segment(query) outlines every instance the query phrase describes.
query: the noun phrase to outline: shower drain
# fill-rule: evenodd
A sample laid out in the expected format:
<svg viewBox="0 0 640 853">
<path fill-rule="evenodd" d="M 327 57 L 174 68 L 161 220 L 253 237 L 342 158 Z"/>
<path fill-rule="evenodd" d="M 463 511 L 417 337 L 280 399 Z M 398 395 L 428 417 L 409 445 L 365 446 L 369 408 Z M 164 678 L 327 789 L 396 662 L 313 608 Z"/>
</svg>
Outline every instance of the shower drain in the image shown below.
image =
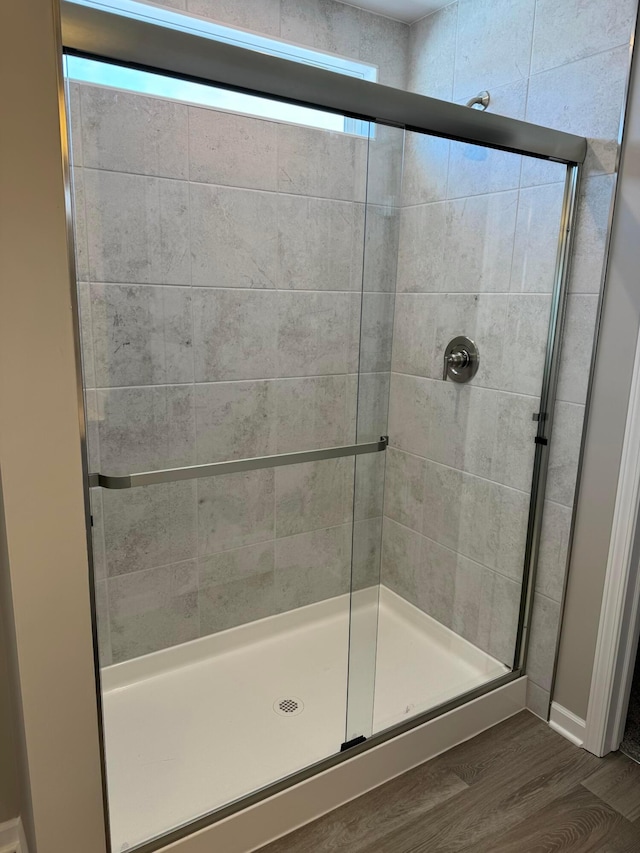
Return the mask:
<svg viewBox="0 0 640 853">
<path fill-rule="evenodd" d="M 273 705 L 273 710 L 278 714 L 282 716 L 294 716 L 300 714 L 304 709 L 304 703 L 298 697 L 285 697 L 276 700 Z"/>
</svg>

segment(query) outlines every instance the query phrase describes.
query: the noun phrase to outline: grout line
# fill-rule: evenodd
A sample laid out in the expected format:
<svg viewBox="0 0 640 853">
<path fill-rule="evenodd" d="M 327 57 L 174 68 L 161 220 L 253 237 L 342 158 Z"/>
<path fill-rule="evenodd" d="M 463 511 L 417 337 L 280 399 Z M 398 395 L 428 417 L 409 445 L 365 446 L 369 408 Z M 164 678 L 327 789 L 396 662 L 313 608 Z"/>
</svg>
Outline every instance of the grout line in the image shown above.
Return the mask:
<svg viewBox="0 0 640 853">
<path fill-rule="evenodd" d="M 389 516 L 383 517 L 402 528 L 427 541 L 432 543 L 454 555 L 461 557 L 479 567 L 512 582 L 518 586 L 522 586 L 522 579 L 517 580 L 501 571 L 497 569 L 488 566 L 475 559 L 469 557 L 463 553 L 456 550 L 413 529 Z"/>
<path fill-rule="evenodd" d="M 195 388 L 203 386 L 237 385 L 245 383 L 289 382 L 304 379 L 316 380 L 334 378 L 358 376 L 358 374 L 350 372 L 331 374 L 314 374 L 297 376 L 269 377 L 257 378 L 187 382 L 183 383 L 164 383 L 149 385 L 137 385 L 103 386 L 84 390 L 106 392 L 128 390 L 143 390 L 169 388 Z M 364 371 L 359 375 L 366 376 L 388 376 L 391 371 Z"/>
<path fill-rule="evenodd" d="M 104 582 L 108 592 L 111 581 L 139 575 L 144 572 L 151 572 L 163 569 L 194 564 L 200 577 L 200 562 L 251 548 L 274 546 L 274 551 L 278 543 L 315 533 L 323 531 L 338 530 L 343 530 L 354 525 L 352 520 L 342 522 L 305 529 L 297 533 L 279 536 L 274 533 L 273 537 L 239 546 L 186 557 L 173 562 L 157 564 L 126 572 L 121 572 L 111 575 L 107 574 L 104 578 L 97 581 L 97 583 Z M 362 521 L 384 517 L 380 515 L 355 520 Z M 263 574 L 260 570 L 254 574 Z M 239 580 L 242 578 L 235 578 L 232 580 Z"/>
<path fill-rule="evenodd" d="M 441 462 L 420 455 L 400 448 L 390 444 L 388 449 L 394 453 L 398 453 L 413 457 L 427 462 L 434 465 L 453 471 L 460 472 L 471 478 L 495 485 L 507 490 L 512 491 L 525 496 L 530 496 L 530 491 L 519 489 L 474 473 L 459 469 Z"/>
<path fill-rule="evenodd" d="M 629 50 L 629 42 L 628 40 L 620 44 L 605 48 L 575 59 L 545 68 L 530 74 L 529 79 L 535 78 L 543 74 L 573 65 L 609 53 L 613 53 L 622 49 Z"/>
<path fill-rule="evenodd" d="M 468 383 L 467 386 L 470 389 L 474 389 L 502 394 L 529 400 L 539 402 L 539 395 L 524 394 L 519 392 L 488 387 L 476 384 Z M 432 383 L 442 384 L 442 379 L 435 378 L 400 372 L 391 369 L 391 376 L 404 377 L 404 376 L 412 378 L 419 379 Z"/>
<path fill-rule="evenodd" d="M 465 203 L 470 200 L 517 193 L 519 188 L 517 185 L 501 190 L 488 191 L 456 196 L 449 196 L 449 179 L 450 169 L 448 160 L 447 167 L 447 193 L 446 197 L 427 202 L 421 202 L 403 205 L 399 210 L 404 211 L 419 208 L 431 207 L 437 205 L 450 205 L 454 203 Z M 563 182 L 550 182 L 559 184 Z"/>
<path fill-rule="evenodd" d="M 185 290 L 197 290 L 211 292 L 223 291 L 234 292 L 240 292 L 247 291 L 257 293 L 328 294 L 336 294 L 359 295 L 363 292 L 368 295 L 395 296 L 395 290 L 364 290 L 360 288 L 348 289 L 331 289 L 248 287 L 241 286 L 235 287 L 226 286 L 177 284 L 161 282 L 103 281 L 99 280 L 78 280 L 77 284 L 86 284 L 104 287 L 130 287 L 173 288 Z"/>
<path fill-rule="evenodd" d="M 151 175 L 144 173 L 103 168 L 103 167 L 82 165 L 81 169 L 88 173 L 116 175 L 127 177 L 145 178 L 151 181 L 170 181 L 174 183 L 183 184 L 192 186 L 246 193 L 257 193 L 292 199 L 300 199 L 334 203 L 338 205 L 365 206 L 365 198 L 338 198 L 331 196 L 325 196 L 291 192 L 277 188 L 249 187 L 205 181 L 199 181 L 188 178 L 176 177 L 168 175 Z M 376 204 L 370 203 L 371 207 L 387 210 L 392 209 L 399 209 L 401 205 Z"/>
</svg>

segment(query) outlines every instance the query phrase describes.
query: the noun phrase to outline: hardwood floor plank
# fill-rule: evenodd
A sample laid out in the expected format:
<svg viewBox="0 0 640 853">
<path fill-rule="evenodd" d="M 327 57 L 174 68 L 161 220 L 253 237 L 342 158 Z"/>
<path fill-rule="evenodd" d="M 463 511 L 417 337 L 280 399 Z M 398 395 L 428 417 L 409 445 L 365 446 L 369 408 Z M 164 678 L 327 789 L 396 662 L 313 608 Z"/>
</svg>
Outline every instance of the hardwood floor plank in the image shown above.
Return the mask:
<svg viewBox="0 0 640 853">
<path fill-rule="evenodd" d="M 381 837 L 393 833 L 408 821 L 426 817 L 429 812 L 468 787 L 459 777 L 445 769 L 432 768 L 427 763 L 376 789 L 263 848 L 261 853 L 344 853 L 359 853 L 363 845 L 376 844 Z"/>
<path fill-rule="evenodd" d="M 565 795 L 592 771 L 598 759 L 565 741 L 569 749 L 557 744 L 554 739 L 531 753 L 526 760 L 502 767 L 500 774 L 492 774 L 483 781 L 456 795 L 430 814 L 427 820 L 413 820 L 376 843 L 362 848 L 364 853 L 457 853 L 493 834 L 505 832 L 557 798 Z"/>
<path fill-rule="evenodd" d="M 466 853 L 542 853 L 592 853 L 602 849 L 601 845 L 610 838 L 626 820 L 618 812 L 578 784 L 570 793 L 555 800 L 517 824 L 506 833 L 495 834 L 474 845 L 464 848 Z"/>
<path fill-rule="evenodd" d="M 526 711 L 262 849 L 261 853 L 467 853 L 640 853 L 640 768 L 620 755 L 601 760 L 568 742 Z"/>
<path fill-rule="evenodd" d="M 505 767 L 517 767 L 520 762 L 528 762 L 532 754 L 549 748 L 552 752 L 571 752 L 572 746 L 559 735 L 551 730 L 547 724 L 526 710 L 519 714 L 449 751 L 436 759 L 459 776 L 470 785 L 477 784 L 494 775 L 502 776 Z"/>
<path fill-rule="evenodd" d="M 583 786 L 616 810 L 631 822 L 636 821 L 640 815 L 640 766 L 626 756 L 621 753 L 614 753 L 602 759 L 599 768 L 582 782 Z"/>
<path fill-rule="evenodd" d="M 640 850 L 640 826 L 638 822 L 632 824 L 624 818 L 621 823 L 604 839 L 601 844 L 594 849 L 593 853 L 638 853 Z"/>
</svg>

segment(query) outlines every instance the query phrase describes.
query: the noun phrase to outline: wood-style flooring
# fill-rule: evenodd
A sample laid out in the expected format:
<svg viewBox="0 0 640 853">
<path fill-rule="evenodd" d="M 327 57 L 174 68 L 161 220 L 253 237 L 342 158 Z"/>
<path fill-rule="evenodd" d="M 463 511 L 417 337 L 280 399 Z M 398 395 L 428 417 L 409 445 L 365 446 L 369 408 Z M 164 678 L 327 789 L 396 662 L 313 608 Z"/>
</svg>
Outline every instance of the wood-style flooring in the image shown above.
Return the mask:
<svg viewBox="0 0 640 853">
<path fill-rule="evenodd" d="M 640 853 L 640 766 L 618 752 L 601 760 L 569 743 L 536 717 L 525 711 L 488 731 L 261 849 L 265 853 L 422 853 Z"/>
</svg>

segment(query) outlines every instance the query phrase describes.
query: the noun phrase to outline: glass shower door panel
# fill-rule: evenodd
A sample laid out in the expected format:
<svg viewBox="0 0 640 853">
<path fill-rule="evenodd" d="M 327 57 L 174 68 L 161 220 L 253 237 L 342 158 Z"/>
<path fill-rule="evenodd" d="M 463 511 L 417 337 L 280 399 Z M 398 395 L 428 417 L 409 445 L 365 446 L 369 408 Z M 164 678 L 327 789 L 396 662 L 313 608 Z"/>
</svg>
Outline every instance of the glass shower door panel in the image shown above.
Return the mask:
<svg viewBox="0 0 640 853">
<path fill-rule="evenodd" d="M 69 89 L 78 280 L 90 471 L 111 477 L 350 445 L 356 441 L 362 275 L 368 138 L 353 134 L 261 119 L 107 87 L 71 82 Z M 229 473 L 121 488 L 92 487 L 95 589 L 102 679 L 106 757 L 113 848 L 137 845 L 338 752 L 345 738 L 354 498 L 354 456 L 282 466 L 248 467 Z"/>
<path fill-rule="evenodd" d="M 404 131 L 397 128 L 375 125 L 370 133 L 363 274 L 356 402 L 356 439 L 357 443 L 373 441 L 388 434 L 388 414 L 394 310 L 401 202 Z M 375 690 L 385 472 L 385 453 L 357 457 L 355 461 L 353 556 L 350 633 L 348 707 L 346 742 L 372 735 Z"/>
<path fill-rule="evenodd" d="M 447 702 L 510 671 L 514 663 L 527 534 L 537 424 L 550 319 L 566 170 L 564 166 L 420 134 L 406 133 L 390 392 L 389 437 L 386 465 L 374 725 L 376 731 Z M 464 362 L 475 346 L 480 360 L 465 371 Z"/>
</svg>

